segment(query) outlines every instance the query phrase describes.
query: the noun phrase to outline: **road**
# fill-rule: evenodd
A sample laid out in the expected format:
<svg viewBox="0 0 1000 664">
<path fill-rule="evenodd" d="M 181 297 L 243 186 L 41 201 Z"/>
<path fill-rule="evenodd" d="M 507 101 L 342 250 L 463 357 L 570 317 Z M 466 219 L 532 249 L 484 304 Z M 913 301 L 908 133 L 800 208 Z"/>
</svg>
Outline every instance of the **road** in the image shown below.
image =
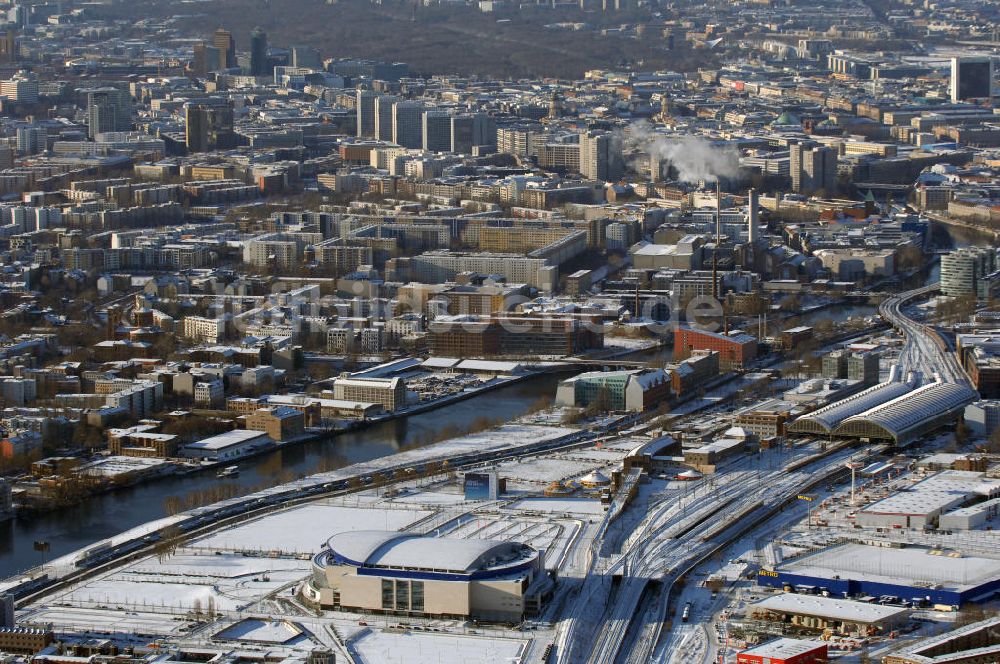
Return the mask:
<svg viewBox="0 0 1000 664">
<path fill-rule="evenodd" d="M 924 287 L 893 295 L 882 302 L 879 308 L 879 314 L 905 336 L 905 344 L 898 360 L 899 369 L 904 374 L 908 372 L 918 372 L 921 376 L 921 381 L 925 383 L 931 381 L 936 373 L 945 382 L 958 383 L 972 386 L 968 376 L 937 331 L 932 327 L 915 320 L 906 314 L 904 308 L 909 302 L 929 295 L 939 290 L 939 282 Z"/>
</svg>

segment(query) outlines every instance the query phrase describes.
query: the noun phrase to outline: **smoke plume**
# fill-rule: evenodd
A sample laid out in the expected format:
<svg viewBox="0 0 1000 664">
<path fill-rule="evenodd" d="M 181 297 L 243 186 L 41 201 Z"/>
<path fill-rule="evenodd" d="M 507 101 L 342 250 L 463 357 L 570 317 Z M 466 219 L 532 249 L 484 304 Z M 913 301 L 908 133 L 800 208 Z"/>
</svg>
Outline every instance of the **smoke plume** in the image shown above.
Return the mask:
<svg viewBox="0 0 1000 664">
<path fill-rule="evenodd" d="M 645 122 L 638 122 L 631 125 L 628 129 L 627 145 L 653 159 L 669 163 L 677 171 L 677 179 L 684 182 L 714 182 L 720 178 L 735 179 L 739 171 L 739 155 L 736 149 L 715 146 L 709 141 L 701 137 L 692 135 L 678 136 L 664 136 L 653 133 L 649 124 Z"/>
</svg>

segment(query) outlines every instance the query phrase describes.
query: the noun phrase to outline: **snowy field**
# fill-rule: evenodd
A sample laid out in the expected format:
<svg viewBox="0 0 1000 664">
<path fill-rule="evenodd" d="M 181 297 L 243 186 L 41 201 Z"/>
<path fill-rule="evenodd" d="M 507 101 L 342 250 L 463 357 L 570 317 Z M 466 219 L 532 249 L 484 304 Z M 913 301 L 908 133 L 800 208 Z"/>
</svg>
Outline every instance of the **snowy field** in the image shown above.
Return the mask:
<svg viewBox="0 0 1000 664">
<path fill-rule="evenodd" d="M 523 511 L 544 512 L 554 514 L 565 514 L 579 516 L 603 515 L 605 510 L 599 500 L 588 498 L 532 498 L 519 500 L 507 507 L 511 510 Z"/>
<path fill-rule="evenodd" d="M 308 505 L 279 512 L 229 529 L 225 529 L 194 542 L 192 546 L 226 550 L 280 551 L 288 553 L 308 554 L 317 552 L 331 536 L 340 532 L 369 529 L 399 530 L 432 513 L 417 509 L 373 509 L 321 503 Z"/>
<path fill-rule="evenodd" d="M 237 611 L 249 606 L 273 592 L 304 578 L 309 572 L 309 560 L 256 558 L 233 554 L 214 555 L 210 553 L 193 554 L 182 551 L 161 563 L 155 558 L 148 558 L 115 573 L 88 581 L 58 596 L 53 602 L 91 608 L 109 607 L 141 612 L 145 611 L 182 614 L 197 607 L 207 608 L 211 600 L 219 611 Z"/>
<path fill-rule="evenodd" d="M 553 481 L 576 479 L 603 465 L 596 465 L 592 462 L 580 461 L 569 458 L 539 458 L 505 466 L 501 470 L 501 475 L 508 478 L 508 483 L 512 482 L 521 485 L 528 483 L 534 483 L 543 488 Z"/>
<path fill-rule="evenodd" d="M 364 633 L 353 645 L 360 656 L 358 664 L 409 664 L 413 662 L 433 662 L 439 664 L 499 664 L 519 662 L 527 642 L 510 639 L 483 639 L 439 634 L 383 632 Z"/>
</svg>

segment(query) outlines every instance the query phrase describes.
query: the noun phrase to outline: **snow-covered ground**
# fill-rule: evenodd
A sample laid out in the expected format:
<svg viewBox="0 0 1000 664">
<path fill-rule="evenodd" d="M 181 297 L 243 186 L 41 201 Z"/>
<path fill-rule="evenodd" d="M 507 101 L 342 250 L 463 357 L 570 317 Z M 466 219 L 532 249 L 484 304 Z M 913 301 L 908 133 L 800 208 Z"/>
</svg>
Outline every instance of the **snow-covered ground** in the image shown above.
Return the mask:
<svg viewBox="0 0 1000 664">
<path fill-rule="evenodd" d="M 329 537 L 340 532 L 369 529 L 399 530 L 432 513 L 417 509 L 377 509 L 350 507 L 334 504 L 319 503 L 282 511 L 229 529 L 225 529 L 194 542 L 192 546 L 226 550 L 280 551 L 286 553 L 312 554 L 318 551 Z"/>
<path fill-rule="evenodd" d="M 432 633 L 408 632 L 369 631 L 358 638 L 352 645 L 360 656 L 359 664 L 409 664 L 413 662 L 423 662 L 441 664 L 499 664 L 520 662 L 521 654 L 526 645 L 525 641 L 493 638 L 487 640 L 462 636 Z"/>
<path fill-rule="evenodd" d="M 574 498 L 528 498 L 519 500 L 509 505 L 507 509 L 523 511 L 543 512 L 551 514 L 596 515 L 603 515 L 605 509 L 599 500 L 591 498 Z"/>
<path fill-rule="evenodd" d="M 247 557 L 237 554 L 186 553 L 182 551 L 161 563 L 154 558 L 143 560 L 118 572 L 88 581 L 59 596 L 54 603 L 67 603 L 73 606 L 123 608 L 127 610 L 182 614 L 200 607 L 205 609 L 211 601 L 221 611 L 239 611 L 280 588 L 303 578 L 309 571 L 309 560 L 258 558 Z"/>
</svg>

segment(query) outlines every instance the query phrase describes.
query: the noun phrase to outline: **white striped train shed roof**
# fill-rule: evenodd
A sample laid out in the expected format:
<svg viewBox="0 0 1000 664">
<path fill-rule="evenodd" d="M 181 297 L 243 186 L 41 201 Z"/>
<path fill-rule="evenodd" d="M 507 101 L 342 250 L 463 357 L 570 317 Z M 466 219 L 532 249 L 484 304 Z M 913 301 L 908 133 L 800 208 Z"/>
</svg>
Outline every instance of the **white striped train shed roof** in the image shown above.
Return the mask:
<svg viewBox="0 0 1000 664">
<path fill-rule="evenodd" d="M 978 399 L 978 393 L 967 385 L 955 383 L 937 382 L 925 385 L 864 412 L 845 419 L 837 427 L 835 433 L 848 428 L 853 424 L 858 423 L 878 426 L 898 439 L 905 438 L 908 433 L 917 429 L 926 422 L 942 415 L 960 409 Z"/>
<path fill-rule="evenodd" d="M 889 381 L 877 385 L 816 410 L 796 420 L 794 424 L 800 422 L 815 422 L 828 433 L 846 419 L 864 413 L 877 406 L 899 397 L 910 393 L 913 388 L 912 383 Z"/>
</svg>

